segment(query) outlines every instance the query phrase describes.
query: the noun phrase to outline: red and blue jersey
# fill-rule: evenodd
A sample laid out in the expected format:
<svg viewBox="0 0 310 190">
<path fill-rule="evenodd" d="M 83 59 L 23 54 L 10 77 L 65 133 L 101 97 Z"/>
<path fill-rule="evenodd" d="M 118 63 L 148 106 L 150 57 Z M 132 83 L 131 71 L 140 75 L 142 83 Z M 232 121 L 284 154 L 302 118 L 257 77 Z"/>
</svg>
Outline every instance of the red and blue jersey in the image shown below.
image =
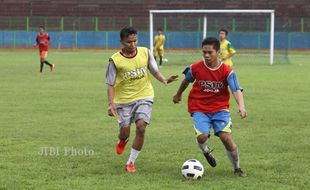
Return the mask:
<svg viewBox="0 0 310 190">
<path fill-rule="evenodd" d="M 39 51 L 41 52 L 42 51 L 48 51 L 48 46 L 50 39 L 49 35 L 47 34 L 49 33 L 44 33 L 42 34 L 38 33 L 36 37 L 36 42 L 39 47 Z"/>
<path fill-rule="evenodd" d="M 193 64 L 183 72 L 186 75 L 185 80 L 190 82 L 194 82 L 193 86 L 189 94 L 188 99 L 188 113 L 200 112 L 207 113 L 205 114 L 215 113 L 222 110 L 229 110 L 229 105 L 230 94 L 227 86 L 230 86 L 232 92 L 235 92 L 237 90 L 241 90 L 235 75 L 232 69 L 228 66 L 222 63 L 218 67 L 214 69 L 209 68 L 202 60 Z"/>
</svg>

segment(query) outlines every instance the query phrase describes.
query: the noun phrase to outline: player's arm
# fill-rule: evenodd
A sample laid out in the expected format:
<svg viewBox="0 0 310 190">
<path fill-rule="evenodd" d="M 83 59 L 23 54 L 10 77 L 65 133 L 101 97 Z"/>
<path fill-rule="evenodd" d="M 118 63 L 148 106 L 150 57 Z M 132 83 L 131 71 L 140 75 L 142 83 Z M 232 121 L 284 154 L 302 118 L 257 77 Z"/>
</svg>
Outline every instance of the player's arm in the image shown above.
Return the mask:
<svg viewBox="0 0 310 190">
<path fill-rule="evenodd" d="M 166 37 L 164 35 L 162 45 L 164 46 L 165 45 Z"/>
<path fill-rule="evenodd" d="M 179 87 L 177 92 L 176 95 L 173 96 L 173 101 L 175 104 L 180 102 L 182 99 L 182 95 L 184 91 L 185 91 L 189 84 L 190 83 L 194 81 L 195 80 L 193 76 L 192 75 L 190 67 L 187 67 L 183 72 L 184 75 L 185 73 L 185 79 L 184 79 Z"/>
<path fill-rule="evenodd" d="M 107 69 L 106 74 L 107 93 L 108 99 L 108 115 L 111 116 L 115 116 L 116 114 L 116 106 L 113 100 L 114 98 L 114 86 L 116 78 L 117 72 L 117 70 L 113 61 L 113 60 L 110 59 Z"/>
<path fill-rule="evenodd" d="M 228 47 L 228 52 L 229 52 L 227 56 L 223 57 L 223 61 L 228 59 L 232 57 L 236 54 L 236 51 L 231 43 L 228 43 L 227 47 L 228 45 L 227 49 Z"/>
<path fill-rule="evenodd" d="M 243 97 L 242 88 L 240 87 L 235 73 L 232 71 L 228 77 L 227 80 L 229 86 L 231 91 L 232 92 L 237 104 L 238 104 L 238 112 L 240 115 L 242 119 L 246 117 L 247 117 L 247 112 L 245 108 L 244 98 Z"/>
<path fill-rule="evenodd" d="M 149 55 L 148 68 L 154 77 L 159 81 L 166 85 L 167 84 L 171 83 L 172 82 L 178 80 L 178 75 L 173 75 L 171 76 L 167 79 L 160 73 L 156 62 L 152 53 L 152 51 L 151 53 L 149 49 Z"/>
<path fill-rule="evenodd" d="M 51 44 L 51 39 L 49 35 L 47 33 L 47 46 L 50 42 Z"/>
<path fill-rule="evenodd" d="M 157 43 L 158 38 L 156 37 L 158 36 L 155 36 L 153 44 L 153 47 L 155 47 Z"/>
<path fill-rule="evenodd" d="M 177 92 L 173 97 L 173 101 L 175 104 L 178 103 L 182 100 L 182 95 L 184 91 L 185 91 L 189 84 L 189 82 L 185 79 L 184 79 L 179 87 L 178 91 Z"/>
<path fill-rule="evenodd" d="M 236 101 L 238 105 L 238 112 L 241 118 L 242 119 L 246 117 L 247 117 L 247 111 L 246 111 L 244 102 L 243 93 L 239 90 L 233 93 L 233 94 Z"/>
<path fill-rule="evenodd" d="M 36 44 L 35 42 L 34 47 L 38 47 L 39 45 L 39 40 L 37 35 L 36 40 Z"/>
<path fill-rule="evenodd" d="M 229 53 L 227 56 L 223 57 L 222 61 L 223 60 L 224 61 L 234 56 L 236 53 Z"/>
</svg>

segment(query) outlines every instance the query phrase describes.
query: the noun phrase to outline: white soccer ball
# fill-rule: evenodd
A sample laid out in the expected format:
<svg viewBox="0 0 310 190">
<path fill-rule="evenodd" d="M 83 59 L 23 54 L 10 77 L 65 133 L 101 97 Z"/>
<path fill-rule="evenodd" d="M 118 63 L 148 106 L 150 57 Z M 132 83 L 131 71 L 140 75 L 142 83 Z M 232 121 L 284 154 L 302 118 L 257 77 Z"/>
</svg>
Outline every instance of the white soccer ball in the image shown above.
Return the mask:
<svg viewBox="0 0 310 190">
<path fill-rule="evenodd" d="M 181 171 L 184 178 L 189 179 L 194 179 L 192 180 L 200 179 L 202 176 L 204 172 L 204 170 L 203 166 L 198 160 L 194 159 L 190 159 L 190 160 L 185 161 L 183 165 L 182 166 Z"/>
</svg>

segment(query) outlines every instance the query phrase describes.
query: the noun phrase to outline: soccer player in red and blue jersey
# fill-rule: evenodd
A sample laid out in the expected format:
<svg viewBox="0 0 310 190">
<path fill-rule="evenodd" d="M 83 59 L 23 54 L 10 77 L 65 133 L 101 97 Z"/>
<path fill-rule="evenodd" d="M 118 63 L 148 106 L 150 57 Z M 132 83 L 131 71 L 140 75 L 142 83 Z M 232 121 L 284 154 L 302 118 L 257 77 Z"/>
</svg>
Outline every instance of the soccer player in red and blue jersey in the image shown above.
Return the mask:
<svg viewBox="0 0 310 190">
<path fill-rule="evenodd" d="M 210 131 L 213 127 L 214 134 L 220 138 L 226 149 L 228 158 L 229 158 L 234 168 L 234 173 L 239 176 L 243 177 L 247 175 L 241 169 L 239 165 L 239 158 L 237 146 L 232 139 L 231 132 L 232 124 L 229 109 L 229 105 L 230 93 L 228 87 L 229 87 L 238 105 L 238 111 L 242 119 L 247 117 L 242 91 L 238 83 L 236 75 L 232 69 L 224 63 L 219 61 L 218 57 L 220 53 L 220 42 L 215 38 L 210 37 L 203 40 L 202 45 L 203 60 L 193 64 L 184 70 L 185 77 L 180 86 L 176 94 L 173 98 L 173 103 L 179 103 L 182 98 L 182 94 L 191 82 L 193 82 L 193 86 L 188 97 L 188 112 L 192 115 L 197 137 L 197 142 L 208 162 L 212 167 L 216 167 L 216 161 L 211 153 L 212 151 L 208 146 L 208 139 L 210 136 Z"/>
<path fill-rule="evenodd" d="M 48 34 L 47 32 L 46 34 L 44 27 L 42 26 L 39 27 L 39 32 L 36 37 L 36 47 L 37 45 L 39 49 L 40 59 L 40 73 L 44 72 L 43 71 L 43 69 L 44 63 L 50 66 L 50 70 L 51 72 L 55 69 L 55 65 L 48 62 L 46 59 L 47 58 L 48 46 L 50 42 L 50 38 Z"/>
</svg>

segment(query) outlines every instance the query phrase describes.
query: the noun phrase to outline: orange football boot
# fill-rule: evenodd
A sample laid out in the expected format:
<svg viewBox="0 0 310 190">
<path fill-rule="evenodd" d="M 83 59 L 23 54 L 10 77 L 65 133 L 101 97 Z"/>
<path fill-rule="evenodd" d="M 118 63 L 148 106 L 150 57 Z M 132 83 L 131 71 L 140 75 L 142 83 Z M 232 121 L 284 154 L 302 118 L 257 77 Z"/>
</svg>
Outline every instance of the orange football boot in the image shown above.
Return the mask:
<svg viewBox="0 0 310 190">
<path fill-rule="evenodd" d="M 116 150 L 117 154 L 122 154 L 125 149 L 126 145 L 128 141 L 128 139 L 126 140 L 118 140 L 117 144 L 116 145 Z"/>
<path fill-rule="evenodd" d="M 135 173 L 136 171 L 134 164 L 131 162 L 125 166 L 125 170 L 130 173 Z"/>
</svg>

